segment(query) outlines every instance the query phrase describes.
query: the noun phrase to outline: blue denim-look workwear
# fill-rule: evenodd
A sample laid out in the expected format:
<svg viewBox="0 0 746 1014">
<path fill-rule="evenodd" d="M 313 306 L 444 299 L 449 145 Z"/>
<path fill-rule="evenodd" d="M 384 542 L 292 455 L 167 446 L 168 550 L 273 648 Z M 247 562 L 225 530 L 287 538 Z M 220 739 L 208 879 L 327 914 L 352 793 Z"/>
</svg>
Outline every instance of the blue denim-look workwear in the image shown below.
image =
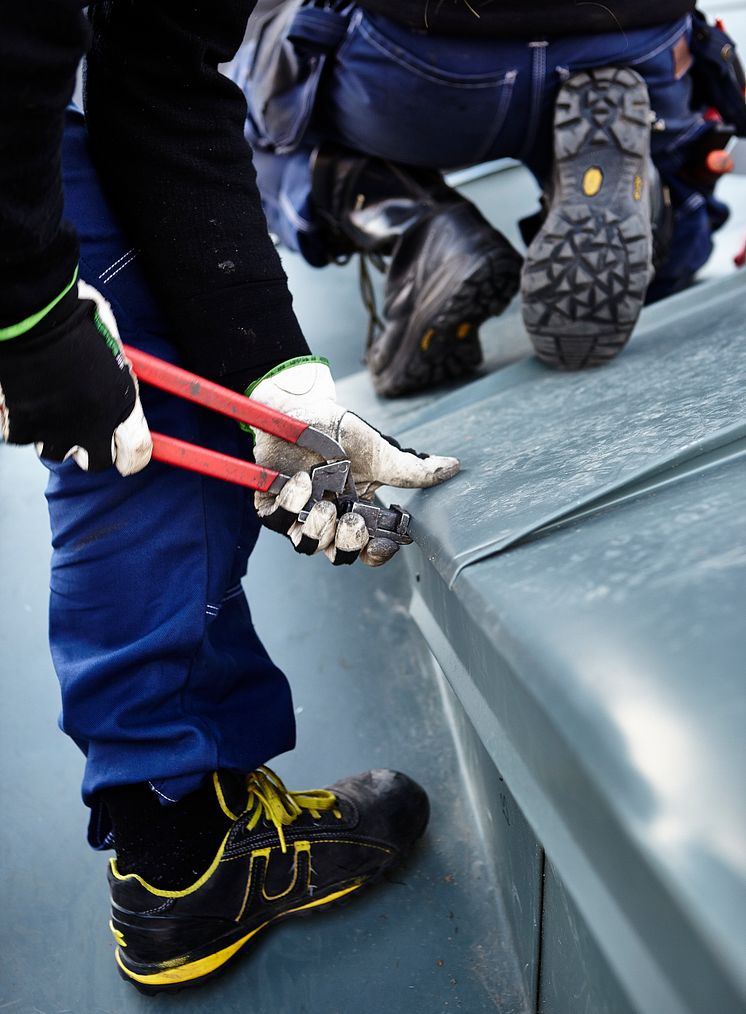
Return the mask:
<svg viewBox="0 0 746 1014">
<path fill-rule="evenodd" d="M 542 40 L 463 39 L 417 33 L 352 5 L 347 34 L 335 53 L 329 55 L 312 114 L 308 116 L 309 95 L 298 89 L 297 150 L 282 154 L 261 150 L 263 139 L 247 130 L 256 150 L 255 164 L 270 227 L 288 248 L 301 252 L 309 262 L 319 267 L 328 261 L 322 225 L 315 217 L 311 196 L 310 154 L 322 138 L 335 141 L 362 152 L 402 163 L 447 170 L 505 157 L 517 158 L 531 170 L 543 189 L 550 182 L 553 147 L 552 124 L 555 101 L 562 82 L 577 71 L 602 66 L 630 66 L 645 79 L 656 121 L 651 137 L 652 157 L 664 181 L 672 180 L 687 157 L 688 146 L 707 128 L 701 116 L 689 108 L 691 84 L 674 55 L 674 47 L 688 38 L 691 27 L 688 17 L 664 25 L 630 31 Z M 697 243 L 686 246 L 686 270 L 690 274 L 708 258 L 711 246 L 707 207 L 711 194 L 705 191 L 692 201 L 693 189 L 679 182 L 673 191 L 678 223 Z M 249 92 L 251 48 L 238 56 L 230 75 Z M 682 256 L 674 239 L 672 254 Z"/>
<path fill-rule="evenodd" d="M 87 755 L 82 796 L 94 808 L 90 843 L 101 846 L 106 834 L 105 816 L 94 803 L 97 791 L 115 785 L 149 782 L 164 800 L 175 800 L 198 787 L 207 773 L 223 767 L 247 772 L 294 746 L 294 715 L 287 680 L 269 658 L 255 632 L 241 582 L 259 530 L 250 490 L 154 462 L 138 474 L 123 479 L 114 468 L 95 474 L 84 473 L 73 463 L 46 463 L 50 471 L 47 493 L 53 540 L 49 640 L 62 691 L 61 726 Z M 127 241 L 102 197 L 88 156 L 83 115 L 68 112 L 63 153 L 66 216 L 77 226 L 81 240 L 81 276 L 100 291 L 113 306 L 122 340 L 169 361 L 177 361 L 168 328 L 141 273 L 136 250 Z M 235 422 L 143 385 L 140 396 L 151 428 L 243 459 L 251 456 L 251 443 Z"/>
</svg>

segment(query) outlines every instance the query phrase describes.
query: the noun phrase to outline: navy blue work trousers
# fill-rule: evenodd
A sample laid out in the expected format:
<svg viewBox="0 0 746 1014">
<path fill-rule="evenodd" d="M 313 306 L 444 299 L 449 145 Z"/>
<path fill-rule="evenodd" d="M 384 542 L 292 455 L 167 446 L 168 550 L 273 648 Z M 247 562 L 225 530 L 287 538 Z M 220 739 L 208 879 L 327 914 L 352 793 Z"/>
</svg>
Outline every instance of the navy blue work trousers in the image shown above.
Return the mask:
<svg viewBox="0 0 746 1014">
<path fill-rule="evenodd" d="M 662 273 L 688 279 L 711 253 L 711 195 L 680 183 L 676 172 L 686 160 L 692 142 L 707 128 L 702 116 L 690 108 L 691 84 L 687 72 L 690 17 L 644 29 L 545 40 L 538 33 L 532 41 L 433 36 L 415 32 L 353 5 L 344 39 L 328 57 L 315 94 L 300 86 L 295 97 L 297 143 L 294 150 L 272 148 L 249 119 L 247 134 L 254 147 L 258 179 L 270 227 L 288 248 L 300 252 L 312 265 L 321 266 L 328 262 L 323 223 L 315 214 L 311 193 L 310 156 L 314 146 L 326 138 L 375 157 L 446 171 L 508 156 L 522 161 L 545 189 L 551 175 L 553 110 L 560 85 L 573 73 L 595 67 L 628 65 L 645 79 L 655 120 L 651 137 L 653 159 L 664 180 L 672 184 L 680 242 L 671 244 L 676 261 Z M 228 73 L 251 97 L 257 63 L 251 43 L 239 53 Z M 293 135 L 289 95 L 283 97 L 286 136 Z M 721 204 L 714 215 L 728 215 Z"/>
<path fill-rule="evenodd" d="M 199 786 L 205 775 L 220 767 L 248 771 L 294 746 L 294 716 L 288 682 L 268 656 L 254 630 L 241 581 L 259 530 L 250 490 L 154 462 L 136 475 L 123 479 L 114 468 L 95 474 L 84 473 L 73 463 L 47 464 L 50 472 L 47 493 L 53 541 L 50 617 L 50 646 L 62 693 L 61 726 L 87 756 L 82 796 L 92 807 L 101 788 L 148 781 L 163 800 L 175 800 Z M 172 362 L 178 361 L 166 323 L 140 270 L 137 251 L 123 233 L 102 196 L 87 151 L 85 123 L 80 112 L 67 113 L 63 158 L 66 215 L 79 230 L 81 244 L 80 276 L 101 291 L 113 307 L 123 341 Z M 141 398 L 151 428 L 237 457 L 251 457 L 251 441 L 234 422 L 143 385 Z M 95 806 L 90 843 L 101 845 L 107 831 Z"/>
</svg>

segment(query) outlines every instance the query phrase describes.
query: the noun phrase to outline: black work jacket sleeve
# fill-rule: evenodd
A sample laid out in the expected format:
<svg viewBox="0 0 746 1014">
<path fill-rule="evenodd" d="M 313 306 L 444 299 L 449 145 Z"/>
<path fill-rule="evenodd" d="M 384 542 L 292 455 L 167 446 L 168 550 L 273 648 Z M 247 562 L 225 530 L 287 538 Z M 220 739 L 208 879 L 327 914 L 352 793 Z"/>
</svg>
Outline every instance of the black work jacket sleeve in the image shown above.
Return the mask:
<svg viewBox="0 0 746 1014">
<path fill-rule="evenodd" d="M 12 328 L 47 306 L 70 283 L 78 262 L 78 242 L 74 229 L 63 221 L 63 206 L 60 155 L 65 108 L 73 95 L 77 66 L 88 44 L 89 28 L 83 16 L 79 0 L 24 0 L 0 3 L 0 329 Z"/>
<path fill-rule="evenodd" d="M 85 102 L 92 154 L 106 192 L 140 255 L 144 268 L 176 331 L 177 342 L 189 367 L 214 378 L 250 373 L 257 376 L 282 360 L 309 352 L 293 312 L 285 275 L 267 231 L 248 145 L 244 137 L 245 101 L 239 88 L 218 72 L 218 64 L 230 60 L 241 43 L 255 0 L 100 0 L 89 8 L 94 40 L 87 60 Z"/>
<path fill-rule="evenodd" d="M 250 379 L 282 360 L 309 352 L 293 311 L 284 273 L 267 230 L 244 133 L 245 102 L 239 89 L 218 72 L 218 64 L 230 59 L 240 44 L 254 0 L 100 0 L 89 7 L 92 40 L 87 62 L 85 101 L 92 155 L 104 190 L 168 318 L 175 342 L 187 366 L 214 378 Z M 0 327 L 41 308 L 69 282 L 78 256 L 74 230 L 63 221 L 59 158 L 64 109 L 73 91 L 75 71 L 90 36 L 79 0 L 25 0 L 2 5 L 0 56 L 11 60 L 0 72 L 10 88 L 1 95 L 0 134 L 3 150 L 0 196 L 0 264 L 5 274 L 0 312 Z"/>
</svg>

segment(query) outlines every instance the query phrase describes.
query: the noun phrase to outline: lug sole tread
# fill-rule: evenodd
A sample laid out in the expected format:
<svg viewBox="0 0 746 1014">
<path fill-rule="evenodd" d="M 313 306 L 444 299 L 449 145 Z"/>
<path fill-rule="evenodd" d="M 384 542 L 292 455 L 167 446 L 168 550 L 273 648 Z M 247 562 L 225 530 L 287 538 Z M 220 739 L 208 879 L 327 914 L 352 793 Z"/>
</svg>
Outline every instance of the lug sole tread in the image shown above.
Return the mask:
<svg viewBox="0 0 746 1014">
<path fill-rule="evenodd" d="M 529 248 L 522 275 L 523 319 L 539 359 L 555 368 L 572 369 L 602 365 L 618 354 L 627 343 L 640 313 L 651 274 L 652 236 L 647 192 L 635 198 L 636 180 L 642 189 L 649 144 L 649 104 L 643 80 L 628 68 L 602 68 L 574 75 L 562 86 L 555 110 L 555 180 L 552 204 L 546 220 Z M 601 201 L 596 200 L 596 193 L 585 194 L 581 183 L 590 169 L 597 171 L 603 182 Z"/>
</svg>

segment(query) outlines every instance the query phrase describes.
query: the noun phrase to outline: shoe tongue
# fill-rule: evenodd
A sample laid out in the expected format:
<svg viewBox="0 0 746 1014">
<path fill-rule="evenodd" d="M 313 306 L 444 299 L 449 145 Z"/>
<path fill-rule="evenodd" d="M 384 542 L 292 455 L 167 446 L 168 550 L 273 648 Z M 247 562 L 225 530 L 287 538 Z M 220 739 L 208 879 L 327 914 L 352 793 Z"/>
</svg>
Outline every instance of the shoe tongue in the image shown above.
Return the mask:
<svg viewBox="0 0 746 1014">
<path fill-rule="evenodd" d="M 222 770 L 217 772 L 214 781 L 216 793 L 222 809 L 230 814 L 234 820 L 246 810 L 248 802 L 248 792 L 246 784 L 246 776 L 242 773 L 230 770 Z"/>
</svg>

